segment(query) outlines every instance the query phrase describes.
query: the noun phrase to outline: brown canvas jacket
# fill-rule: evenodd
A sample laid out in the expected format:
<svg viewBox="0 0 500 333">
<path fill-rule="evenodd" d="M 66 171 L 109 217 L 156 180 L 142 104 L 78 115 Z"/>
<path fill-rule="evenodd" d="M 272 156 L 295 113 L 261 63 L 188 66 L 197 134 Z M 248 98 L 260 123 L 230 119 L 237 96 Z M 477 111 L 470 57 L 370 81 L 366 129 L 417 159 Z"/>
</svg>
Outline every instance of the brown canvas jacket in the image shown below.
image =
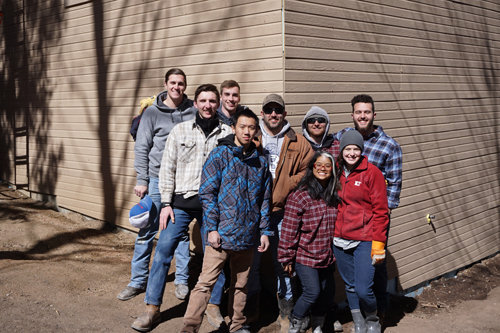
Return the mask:
<svg viewBox="0 0 500 333">
<path fill-rule="evenodd" d="M 273 212 L 283 211 L 285 206 L 286 200 L 288 196 L 305 174 L 308 162 L 314 154 L 314 150 L 312 149 L 310 144 L 301 134 L 297 134 L 291 127 L 285 134 L 284 140 L 281 148 L 278 166 L 275 172 L 275 178 L 273 181 L 273 193 L 272 191 Z M 262 145 L 262 135 L 260 132 L 254 140 L 259 150 Z"/>
</svg>

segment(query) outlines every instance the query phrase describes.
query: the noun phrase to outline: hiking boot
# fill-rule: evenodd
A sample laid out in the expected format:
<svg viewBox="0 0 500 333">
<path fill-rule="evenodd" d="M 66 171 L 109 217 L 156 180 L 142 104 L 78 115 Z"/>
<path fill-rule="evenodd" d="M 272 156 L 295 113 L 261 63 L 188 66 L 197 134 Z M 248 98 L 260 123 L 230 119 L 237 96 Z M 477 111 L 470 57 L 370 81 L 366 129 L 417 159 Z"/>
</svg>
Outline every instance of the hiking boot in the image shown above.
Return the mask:
<svg viewBox="0 0 500 333">
<path fill-rule="evenodd" d="M 186 299 L 188 294 L 189 294 L 189 289 L 187 285 L 182 284 L 178 284 L 177 286 L 176 284 L 175 295 L 179 300 L 184 300 Z"/>
<path fill-rule="evenodd" d="M 359 309 L 354 309 L 356 310 L 351 310 L 352 318 L 353 318 L 354 326 L 355 333 L 365 333 L 367 332 L 366 321 L 361 312 Z"/>
<path fill-rule="evenodd" d="M 343 332 L 343 327 L 339 320 L 335 320 L 333 327 L 334 328 L 334 332 Z"/>
<path fill-rule="evenodd" d="M 117 297 L 120 300 L 125 301 L 129 300 L 142 293 L 145 292 L 146 288 L 137 288 L 129 286 L 128 286 L 118 294 Z"/>
<path fill-rule="evenodd" d="M 291 313 L 288 319 L 289 323 L 289 327 L 287 333 L 300 333 L 305 321 L 307 317 L 300 319 L 296 318 Z M 282 329 L 280 332 L 283 330 L 283 326 L 282 325 Z"/>
<path fill-rule="evenodd" d="M 148 304 L 145 312 L 139 317 L 135 320 L 131 326 L 134 329 L 140 332 L 148 332 L 157 324 L 161 321 L 161 315 L 159 306 Z"/>
<path fill-rule="evenodd" d="M 311 320 L 310 321 L 311 323 L 312 333 L 323 333 L 322 329 L 324 324 L 325 318 L 324 316 L 311 316 Z"/>
<path fill-rule="evenodd" d="M 221 324 L 225 321 L 221 314 L 219 306 L 214 304 L 208 304 L 208 305 L 205 311 L 208 321 L 212 326 L 216 328 L 220 328 Z"/>
<path fill-rule="evenodd" d="M 369 333 L 381 333 L 381 326 L 379 322 L 379 317 L 378 317 L 376 312 L 372 312 L 374 313 L 366 313 L 366 325 L 367 329 L 366 332 Z"/>
</svg>

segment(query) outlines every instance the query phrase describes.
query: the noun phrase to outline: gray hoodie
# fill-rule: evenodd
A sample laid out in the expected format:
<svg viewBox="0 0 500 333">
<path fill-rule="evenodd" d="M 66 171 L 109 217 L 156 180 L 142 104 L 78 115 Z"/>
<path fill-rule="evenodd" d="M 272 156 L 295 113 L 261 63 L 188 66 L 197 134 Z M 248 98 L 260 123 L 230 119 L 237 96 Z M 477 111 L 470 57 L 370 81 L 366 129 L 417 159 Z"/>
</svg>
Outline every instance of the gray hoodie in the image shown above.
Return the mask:
<svg viewBox="0 0 500 333">
<path fill-rule="evenodd" d="M 282 129 L 278 134 L 273 136 L 268 133 L 265 128 L 265 125 L 261 119 L 260 127 L 262 134 L 262 145 L 264 153 L 268 159 L 269 164 L 269 168 L 271 172 L 273 180 L 275 177 L 275 172 L 277 168 L 282 145 L 284 138 L 285 133 L 290 127 L 289 123 L 285 119 L 284 124 Z"/>
<path fill-rule="evenodd" d="M 167 91 L 163 91 L 158 95 L 152 106 L 148 107 L 143 113 L 137 133 L 137 137 L 134 150 L 135 154 L 134 167 L 137 173 L 137 185 L 148 185 L 150 177 L 158 178 L 159 170 L 167 137 L 174 126 L 184 121 L 190 120 L 195 117 L 197 110 L 193 105 L 193 101 L 189 99 L 184 95 L 182 103 L 177 108 L 173 109 L 162 103 L 167 97 Z"/>
<path fill-rule="evenodd" d="M 303 120 L 302 125 L 302 131 L 304 136 L 310 143 L 313 149 L 317 150 L 322 147 L 323 143 L 327 137 L 329 132 L 330 124 L 329 116 L 325 110 L 317 106 L 312 106 L 310 110 L 306 114 Z M 307 130 L 307 119 L 313 117 L 318 117 L 320 116 L 326 118 L 327 121 L 324 135 L 320 143 L 318 144 L 312 139 Z"/>
</svg>

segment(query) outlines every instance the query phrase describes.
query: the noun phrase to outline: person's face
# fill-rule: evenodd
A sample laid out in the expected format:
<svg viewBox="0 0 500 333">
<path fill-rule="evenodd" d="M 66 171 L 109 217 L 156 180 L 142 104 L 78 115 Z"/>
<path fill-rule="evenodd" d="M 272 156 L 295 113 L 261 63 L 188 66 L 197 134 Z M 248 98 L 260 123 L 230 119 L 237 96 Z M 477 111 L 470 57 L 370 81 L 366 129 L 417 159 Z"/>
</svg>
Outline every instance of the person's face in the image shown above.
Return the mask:
<svg viewBox="0 0 500 333">
<path fill-rule="evenodd" d="M 348 167 L 352 167 L 360 160 L 361 154 L 361 150 L 358 146 L 354 145 L 348 145 L 343 149 L 342 153 L 342 156 Z"/>
<path fill-rule="evenodd" d="M 268 129 L 272 132 L 279 131 L 283 128 L 284 120 L 286 116 L 286 112 L 282 106 L 277 103 L 272 102 L 266 105 L 261 112 L 262 119 L 267 129 Z"/>
<path fill-rule="evenodd" d="M 224 109 L 231 115 L 232 115 L 236 112 L 238 105 L 240 101 L 240 92 L 238 87 L 233 87 L 231 88 L 223 88 L 222 92 L 221 101 L 223 110 Z"/>
<path fill-rule="evenodd" d="M 248 147 L 257 133 L 257 124 L 254 118 L 244 117 L 246 116 L 240 116 L 236 124 L 232 126 L 233 133 L 235 134 L 235 138 L 237 142 L 234 142 L 238 145 L 241 145 L 245 147 Z"/>
<path fill-rule="evenodd" d="M 323 185 L 327 183 L 328 179 L 330 179 L 332 175 L 332 168 L 335 166 L 331 164 L 333 163 L 332 162 L 328 157 L 320 155 L 316 160 L 313 167 L 313 175 L 317 178 L 319 182 Z"/>
<path fill-rule="evenodd" d="M 219 102 L 217 96 L 214 92 L 208 91 L 203 91 L 198 95 L 197 99 L 194 103 L 194 105 L 199 111 L 200 116 L 205 119 L 208 119 L 214 117 L 217 109 L 219 105 Z"/>
<path fill-rule="evenodd" d="M 372 103 L 356 103 L 354 106 L 352 116 L 356 130 L 359 132 L 370 132 L 373 128 L 373 124 L 376 114 L 372 110 Z"/>
<path fill-rule="evenodd" d="M 326 130 L 326 119 L 323 117 L 311 117 L 306 120 L 307 122 L 307 130 L 310 136 L 315 137 L 323 137 L 324 134 Z"/>
<path fill-rule="evenodd" d="M 164 85 L 168 93 L 168 95 L 172 100 L 176 100 L 183 97 L 183 95 L 186 89 L 186 85 L 183 75 L 173 74 L 168 77 L 168 80 Z"/>
</svg>

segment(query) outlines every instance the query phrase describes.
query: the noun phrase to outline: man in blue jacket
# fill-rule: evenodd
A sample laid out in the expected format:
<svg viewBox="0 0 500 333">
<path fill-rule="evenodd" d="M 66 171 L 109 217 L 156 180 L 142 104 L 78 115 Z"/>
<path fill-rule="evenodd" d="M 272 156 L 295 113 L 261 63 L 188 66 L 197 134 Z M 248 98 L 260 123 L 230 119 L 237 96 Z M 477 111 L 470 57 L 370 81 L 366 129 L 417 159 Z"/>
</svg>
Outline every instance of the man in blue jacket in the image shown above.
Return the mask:
<svg viewBox="0 0 500 333">
<path fill-rule="evenodd" d="M 229 327 L 229 332 L 250 333 L 244 325 L 246 319 L 243 313 L 247 296 L 247 280 L 253 257 L 255 247 L 260 241 L 259 252 L 265 252 L 269 246 L 268 236 L 272 236 L 269 221 L 271 209 L 271 177 L 266 157 L 258 151 L 253 139 L 258 129 L 258 118 L 251 110 L 247 109 L 235 114 L 232 129 L 234 134 L 219 140 L 219 146 L 211 152 L 203 168 L 199 196 L 203 206 L 203 216 L 206 244 L 202 271 L 197 284 L 192 292 L 184 318 L 184 326 L 180 332 L 197 332 L 203 320 L 203 314 L 208 303 L 211 291 L 226 261 L 230 260 L 231 274 L 231 285 L 229 291 L 228 313 L 231 320 Z"/>
</svg>

